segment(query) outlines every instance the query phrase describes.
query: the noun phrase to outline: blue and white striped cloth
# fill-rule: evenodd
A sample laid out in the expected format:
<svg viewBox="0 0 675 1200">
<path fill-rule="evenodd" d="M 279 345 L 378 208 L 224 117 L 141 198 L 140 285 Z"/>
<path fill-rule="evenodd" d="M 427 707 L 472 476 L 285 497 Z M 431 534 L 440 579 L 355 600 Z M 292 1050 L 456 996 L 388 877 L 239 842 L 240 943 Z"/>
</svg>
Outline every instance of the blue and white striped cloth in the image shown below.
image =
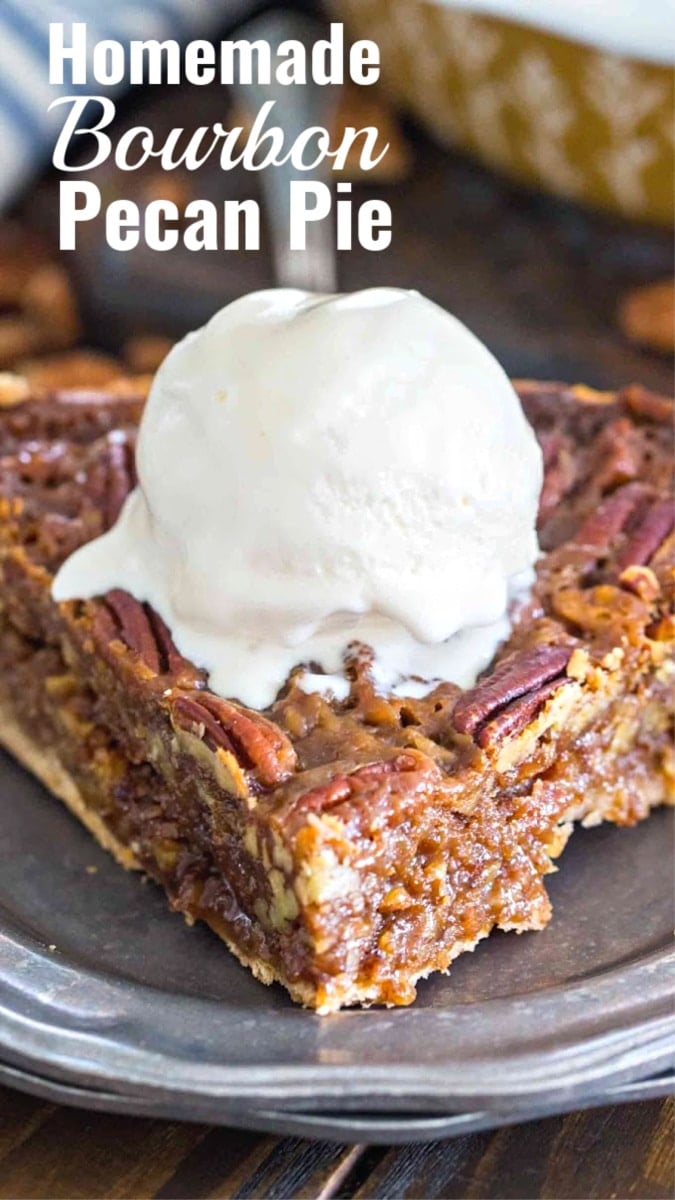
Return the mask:
<svg viewBox="0 0 675 1200">
<path fill-rule="evenodd" d="M 60 95 L 72 95 L 80 91 L 112 95 L 121 88 L 103 88 L 95 82 L 90 89 L 49 85 L 49 23 L 63 21 L 68 31 L 73 20 L 87 22 L 89 48 L 98 40 L 110 38 L 125 42 L 132 38 L 175 38 L 181 42 L 219 32 L 245 16 L 252 4 L 247 0 L 125 0 L 17 0 L 0 0 L 0 210 L 7 207 L 49 159 L 64 116 L 63 105 L 48 113 L 49 104 Z"/>
</svg>

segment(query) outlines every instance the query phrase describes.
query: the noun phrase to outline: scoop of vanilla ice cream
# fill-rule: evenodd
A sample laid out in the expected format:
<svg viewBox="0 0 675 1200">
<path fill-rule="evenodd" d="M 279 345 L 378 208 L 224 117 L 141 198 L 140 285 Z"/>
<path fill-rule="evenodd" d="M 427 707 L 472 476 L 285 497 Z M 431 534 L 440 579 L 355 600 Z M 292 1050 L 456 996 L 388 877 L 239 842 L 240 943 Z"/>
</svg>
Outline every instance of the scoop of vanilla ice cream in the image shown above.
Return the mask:
<svg viewBox="0 0 675 1200">
<path fill-rule="evenodd" d="M 508 630 L 507 604 L 538 556 L 535 521 L 542 476 L 541 453 L 506 374 L 484 345 L 459 321 L 417 292 L 376 287 L 352 294 L 323 296 L 285 288 L 254 293 L 230 304 L 173 348 L 157 373 L 142 420 L 137 451 L 138 482 L 112 531 L 78 550 L 62 567 L 52 587 L 56 600 L 95 595 L 117 586 L 154 605 L 169 626 L 180 651 L 209 670 L 213 689 L 261 708 L 271 702 L 293 665 L 317 662 L 325 672 L 306 684 L 344 694 L 343 655 L 352 640 L 368 643 L 375 650 L 375 675 L 382 687 L 419 690 L 425 685 L 405 683 L 412 675 L 470 684 Z"/>
</svg>

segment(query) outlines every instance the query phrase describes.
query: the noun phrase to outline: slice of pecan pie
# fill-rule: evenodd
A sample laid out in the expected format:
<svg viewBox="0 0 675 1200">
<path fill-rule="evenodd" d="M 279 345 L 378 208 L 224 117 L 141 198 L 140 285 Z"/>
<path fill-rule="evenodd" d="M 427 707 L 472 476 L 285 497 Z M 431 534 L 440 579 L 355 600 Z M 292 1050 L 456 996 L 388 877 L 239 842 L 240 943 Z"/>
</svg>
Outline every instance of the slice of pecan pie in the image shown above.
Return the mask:
<svg viewBox="0 0 675 1200">
<path fill-rule="evenodd" d="M 534 593 L 493 666 L 469 692 L 443 682 L 423 700 L 378 695 L 371 684 L 367 653 L 352 655 L 350 695 L 342 704 L 304 693 L 293 679 L 265 714 L 213 694 L 204 673 L 180 655 L 158 614 L 119 590 L 93 601 L 55 605 L 49 595 L 53 573 L 68 554 L 112 524 L 134 480 L 134 435 L 142 400 L 123 394 L 56 393 L 35 398 L 8 381 L 0 414 L 0 740 L 61 799 L 126 867 L 138 867 L 162 884 L 173 908 L 208 923 L 263 982 L 282 982 L 294 998 L 325 1013 L 356 1002 L 410 1003 L 417 979 L 440 970 L 496 927 L 519 931 L 544 927 L 552 913 L 543 880 L 566 843 L 574 821 L 634 823 L 674 794 L 671 732 L 674 619 L 667 606 L 673 595 L 672 405 L 636 386 L 613 395 L 555 384 L 520 383 L 518 391 L 543 448 L 546 467 L 540 517 L 541 559 Z"/>
</svg>

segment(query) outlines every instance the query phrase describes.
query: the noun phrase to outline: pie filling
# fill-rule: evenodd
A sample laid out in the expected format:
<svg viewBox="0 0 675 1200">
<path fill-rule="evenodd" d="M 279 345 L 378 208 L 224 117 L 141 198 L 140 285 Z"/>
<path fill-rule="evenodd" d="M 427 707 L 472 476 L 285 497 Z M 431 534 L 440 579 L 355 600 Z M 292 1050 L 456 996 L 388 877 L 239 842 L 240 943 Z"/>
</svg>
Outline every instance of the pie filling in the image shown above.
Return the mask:
<svg viewBox="0 0 675 1200">
<path fill-rule="evenodd" d="M 419 978 L 441 969 L 494 929 L 541 929 L 552 916 L 543 880 L 566 843 L 574 820 L 634 823 L 674 796 L 670 714 L 673 709 L 673 520 L 669 402 L 635 387 L 613 396 L 560 385 L 522 384 L 518 391 L 544 451 L 546 470 L 539 525 L 543 555 L 534 591 L 492 667 L 468 692 L 443 682 L 421 699 L 379 694 L 373 685 L 367 647 L 353 649 L 348 666 L 350 694 L 341 702 L 302 689 L 293 674 L 273 706 L 261 713 L 212 693 L 205 673 L 180 656 L 158 614 L 123 592 L 57 606 L 49 597 L 53 573 L 73 549 L 110 527 L 134 481 L 133 444 L 138 408 L 129 398 L 53 395 L 0 408 L 0 740 L 51 787 L 126 865 L 139 867 L 163 886 L 174 909 L 209 923 L 260 979 L 281 981 L 296 1000 L 325 1012 L 353 1003 L 409 1004 Z"/>
</svg>

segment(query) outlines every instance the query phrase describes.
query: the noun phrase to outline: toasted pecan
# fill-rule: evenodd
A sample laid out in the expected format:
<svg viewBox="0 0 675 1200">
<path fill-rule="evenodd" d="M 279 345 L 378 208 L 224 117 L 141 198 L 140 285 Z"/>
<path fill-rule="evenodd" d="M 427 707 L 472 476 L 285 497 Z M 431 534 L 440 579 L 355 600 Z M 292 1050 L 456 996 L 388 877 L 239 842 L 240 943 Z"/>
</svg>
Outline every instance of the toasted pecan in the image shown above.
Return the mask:
<svg viewBox="0 0 675 1200">
<path fill-rule="evenodd" d="M 214 744 L 232 751 L 242 766 L 255 772 L 261 784 L 266 787 L 276 786 L 292 773 L 296 765 L 296 753 L 290 741 L 276 725 L 259 714 L 216 696 L 208 691 L 179 695 L 171 703 L 172 719 L 176 725 L 200 736 L 208 735 Z"/>
<path fill-rule="evenodd" d="M 517 652 L 502 660 L 491 674 L 460 696 L 453 713 L 453 723 L 458 732 L 473 735 L 495 713 L 517 698 L 534 691 L 563 673 L 572 654 L 573 647 L 569 645 L 547 644 Z"/>
<path fill-rule="evenodd" d="M 118 622 L 117 636 L 132 650 L 137 653 L 146 666 L 155 674 L 160 674 L 160 659 L 156 639 L 147 613 L 143 604 L 128 593 L 120 589 L 112 589 L 105 595 L 105 602 Z"/>
<path fill-rule="evenodd" d="M 617 556 L 617 565 L 620 571 L 631 565 L 641 566 L 646 565 L 675 525 L 675 502 L 671 498 L 658 500 L 651 504 L 629 536 Z"/>
<path fill-rule="evenodd" d="M 640 433 L 628 417 L 622 416 L 607 424 L 598 438 L 598 450 L 602 453 L 603 459 L 595 477 L 597 486 L 604 492 L 631 481 L 639 475 L 642 461 L 642 445 Z"/>
<path fill-rule="evenodd" d="M 101 449 L 87 473 L 84 483 L 84 490 L 94 505 L 100 510 L 104 526 L 107 530 L 114 524 L 129 493 L 135 485 L 135 474 L 133 444 L 129 436 L 123 431 L 116 430 L 108 434 Z"/>
<path fill-rule="evenodd" d="M 202 673 L 187 659 L 178 651 L 168 627 L 160 615 L 150 605 L 146 605 L 147 615 L 152 628 L 161 661 L 163 672 L 175 678 L 178 684 L 189 677 L 192 681 L 192 686 L 199 680 Z"/>
<path fill-rule="evenodd" d="M 624 528 L 646 496 L 646 490 L 643 484 L 637 482 L 627 484 L 614 492 L 597 507 L 584 522 L 572 540 L 579 545 L 604 550 L 608 550 L 616 537 Z"/>
<path fill-rule="evenodd" d="M 173 723 L 179 728 L 187 731 L 201 738 L 207 735 L 215 747 L 221 747 L 233 752 L 234 746 L 226 730 L 204 704 L 202 696 L 186 695 L 180 695 L 171 702 L 171 711 Z"/>
<path fill-rule="evenodd" d="M 108 439 L 107 456 L 108 477 L 107 482 L 105 510 L 105 522 L 108 529 L 115 523 L 127 496 L 134 486 L 133 456 L 129 453 L 129 445 L 126 439 L 122 440 L 109 435 Z"/>
<path fill-rule="evenodd" d="M 508 737 L 513 737 L 522 732 L 530 723 L 549 698 L 562 687 L 566 686 L 571 681 L 564 676 L 558 676 L 540 687 L 517 698 L 498 711 L 495 717 L 480 729 L 476 737 L 477 744 L 484 749 L 496 748 Z"/>
<path fill-rule="evenodd" d="M 432 759 L 417 751 L 405 750 L 391 758 L 368 763 L 353 770 L 335 776 L 326 783 L 312 788 L 300 796 L 298 802 L 303 811 L 323 812 L 346 800 L 358 796 L 364 796 L 387 783 L 394 781 L 397 776 L 415 773 L 428 780 L 430 775 L 439 774 L 439 769 Z"/>
<path fill-rule="evenodd" d="M 120 641 L 136 654 L 152 673 L 162 678 L 164 685 L 187 688 L 201 687 L 204 674 L 179 652 L 164 621 L 150 605 L 142 603 L 121 589 L 112 589 L 102 600 L 94 602 L 95 611 L 93 620 L 95 637 L 102 648 L 114 640 Z"/>
<path fill-rule="evenodd" d="M 539 506 L 538 518 L 541 523 L 546 521 L 574 485 L 578 471 L 578 465 L 564 437 L 558 430 L 545 436 L 541 440 L 545 471 Z"/>
</svg>

